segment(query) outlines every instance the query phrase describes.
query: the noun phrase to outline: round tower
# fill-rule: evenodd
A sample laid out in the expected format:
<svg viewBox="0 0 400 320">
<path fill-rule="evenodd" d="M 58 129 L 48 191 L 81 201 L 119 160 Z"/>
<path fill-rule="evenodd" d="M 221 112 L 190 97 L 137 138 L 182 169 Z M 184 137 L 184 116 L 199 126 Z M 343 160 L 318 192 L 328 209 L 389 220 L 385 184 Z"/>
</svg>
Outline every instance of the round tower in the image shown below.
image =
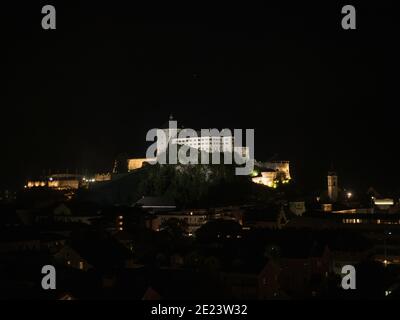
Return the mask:
<svg viewBox="0 0 400 320">
<path fill-rule="evenodd" d="M 171 139 L 173 139 L 177 137 L 179 130 L 177 127 L 177 122 L 173 117 L 171 114 L 169 117 L 169 121 L 164 124 L 164 125 L 157 129 L 157 134 L 158 138 L 157 143 L 157 155 L 159 155 L 167 151 L 167 149 Z"/>
</svg>

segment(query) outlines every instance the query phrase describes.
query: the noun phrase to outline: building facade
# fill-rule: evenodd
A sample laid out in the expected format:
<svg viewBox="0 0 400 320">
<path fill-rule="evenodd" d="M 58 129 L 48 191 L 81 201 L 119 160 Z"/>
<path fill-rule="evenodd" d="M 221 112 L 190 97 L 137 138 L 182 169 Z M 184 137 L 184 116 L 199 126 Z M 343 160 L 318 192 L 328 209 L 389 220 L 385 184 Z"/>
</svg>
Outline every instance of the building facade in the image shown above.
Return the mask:
<svg viewBox="0 0 400 320">
<path fill-rule="evenodd" d="M 338 198 L 338 178 L 336 173 L 334 172 L 329 172 L 327 177 L 328 189 L 328 196 L 331 202 L 336 202 Z"/>
</svg>

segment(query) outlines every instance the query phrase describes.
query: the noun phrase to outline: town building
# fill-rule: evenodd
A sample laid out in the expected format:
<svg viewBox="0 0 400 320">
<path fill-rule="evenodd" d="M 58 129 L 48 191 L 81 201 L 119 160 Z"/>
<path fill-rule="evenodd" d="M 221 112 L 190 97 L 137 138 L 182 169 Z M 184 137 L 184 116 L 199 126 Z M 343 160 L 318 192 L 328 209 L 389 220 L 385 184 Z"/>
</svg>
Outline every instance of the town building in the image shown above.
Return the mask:
<svg viewBox="0 0 400 320">
<path fill-rule="evenodd" d="M 338 191 L 339 193 L 338 184 L 338 178 L 336 173 L 332 171 L 330 172 L 329 172 L 327 177 L 328 185 L 328 196 L 331 202 L 336 202 L 338 199 Z"/>
<path fill-rule="evenodd" d="M 176 219 L 184 222 L 184 225 L 186 225 L 186 232 L 188 236 L 192 236 L 199 228 L 209 220 L 209 214 L 207 210 L 201 210 L 188 210 L 186 211 L 157 213 L 156 217 L 152 221 L 151 227 L 154 231 L 158 231 L 162 230 L 164 223 L 171 219 Z"/>
<path fill-rule="evenodd" d="M 288 183 L 291 179 L 290 170 L 290 161 L 276 161 L 258 162 L 257 160 L 256 165 L 260 169 L 260 174 L 255 170 L 254 175 L 251 180 L 255 183 L 261 184 L 270 187 L 275 188 L 278 182 L 284 183 Z"/>
</svg>

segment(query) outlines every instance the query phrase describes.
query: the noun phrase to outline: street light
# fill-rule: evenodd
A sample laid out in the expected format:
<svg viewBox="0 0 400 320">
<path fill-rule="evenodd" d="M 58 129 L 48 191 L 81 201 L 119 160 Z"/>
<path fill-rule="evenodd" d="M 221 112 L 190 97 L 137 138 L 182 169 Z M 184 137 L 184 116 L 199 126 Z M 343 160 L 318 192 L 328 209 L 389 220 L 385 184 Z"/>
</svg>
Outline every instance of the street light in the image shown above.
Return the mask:
<svg viewBox="0 0 400 320">
<path fill-rule="evenodd" d="M 347 199 L 350 199 L 352 196 L 352 192 L 347 192 L 346 196 L 347 194 Z"/>
</svg>

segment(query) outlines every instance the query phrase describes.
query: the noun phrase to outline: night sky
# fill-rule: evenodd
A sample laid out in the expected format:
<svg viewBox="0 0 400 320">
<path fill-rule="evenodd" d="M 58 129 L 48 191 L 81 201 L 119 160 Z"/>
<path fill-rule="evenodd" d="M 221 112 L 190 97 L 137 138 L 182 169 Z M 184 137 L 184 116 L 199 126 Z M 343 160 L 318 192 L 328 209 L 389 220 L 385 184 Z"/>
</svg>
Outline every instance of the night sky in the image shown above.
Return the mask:
<svg viewBox="0 0 400 320">
<path fill-rule="evenodd" d="M 337 2 L 329 6 L 321 4 L 267 6 L 245 2 L 236 7 L 188 7 L 151 3 L 147 8 L 115 2 L 89 4 L 27 1 L 28 4 L 2 5 L 2 52 L 6 54 L 0 61 L 6 90 L 0 98 L 3 114 L 0 183 L 2 187 L 23 185 L 24 179 L 47 170 L 77 170 L 109 171 L 116 155 L 121 152 L 144 158 L 147 143 L 145 137 L 147 131 L 164 123 L 172 112 L 180 125 L 192 128 L 255 128 L 255 158 L 264 161 L 276 154 L 278 158 L 292 161 L 293 177 L 309 188 L 323 187 L 332 162 L 339 175 L 339 185 L 349 188 L 369 187 L 396 189 L 400 175 L 398 144 L 399 119 L 396 112 L 399 105 L 399 13 L 387 2 L 378 1 L 357 6 L 357 30 L 344 31 L 341 27 L 341 7 L 351 2 Z M 57 30 L 42 30 L 41 25 L 41 6 L 52 3 L 57 9 Z"/>
</svg>

